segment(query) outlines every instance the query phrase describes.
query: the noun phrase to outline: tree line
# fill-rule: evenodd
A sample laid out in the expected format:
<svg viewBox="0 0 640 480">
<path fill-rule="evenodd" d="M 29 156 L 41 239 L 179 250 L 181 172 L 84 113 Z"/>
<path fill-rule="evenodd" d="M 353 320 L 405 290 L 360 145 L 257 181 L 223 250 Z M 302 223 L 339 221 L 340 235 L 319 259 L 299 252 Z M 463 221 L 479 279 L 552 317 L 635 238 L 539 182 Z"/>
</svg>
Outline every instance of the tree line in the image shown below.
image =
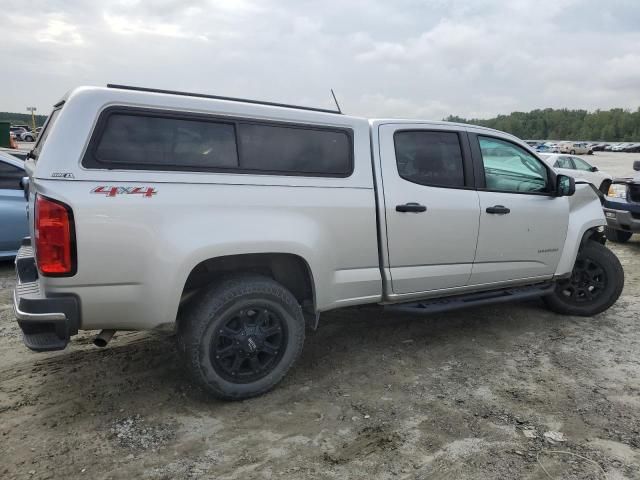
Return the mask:
<svg viewBox="0 0 640 480">
<path fill-rule="evenodd" d="M 576 140 L 590 141 L 623 142 L 640 141 L 640 107 L 635 111 L 618 108 L 607 110 L 598 110 L 591 112 L 584 110 L 556 109 L 549 108 L 535 110 L 528 112 L 513 112 L 508 115 L 499 115 L 495 118 L 485 119 L 465 119 L 458 116 L 450 115 L 445 121 L 468 123 L 492 128 L 510 133 L 523 139 Z"/>
<path fill-rule="evenodd" d="M 10 122 L 12 126 L 18 124 L 25 125 L 32 125 L 32 118 L 30 113 L 20 113 L 4 112 L 0 112 L 0 122 Z M 35 115 L 35 119 L 36 127 L 43 125 L 48 115 Z"/>
</svg>

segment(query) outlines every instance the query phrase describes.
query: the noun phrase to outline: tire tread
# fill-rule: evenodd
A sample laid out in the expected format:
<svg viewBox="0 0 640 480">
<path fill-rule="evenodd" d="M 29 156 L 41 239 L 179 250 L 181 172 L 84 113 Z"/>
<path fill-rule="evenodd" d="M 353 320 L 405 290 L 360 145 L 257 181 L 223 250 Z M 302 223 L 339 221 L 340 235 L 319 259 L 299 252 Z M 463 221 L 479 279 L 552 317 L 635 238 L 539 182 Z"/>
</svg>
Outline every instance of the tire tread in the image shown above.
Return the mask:
<svg viewBox="0 0 640 480">
<path fill-rule="evenodd" d="M 241 275 L 224 279 L 212 285 L 200 294 L 200 296 L 185 312 L 179 323 L 177 339 L 179 348 L 191 377 L 207 391 L 216 397 L 225 400 L 236 400 L 249 398 L 261 395 L 269 391 L 284 378 L 301 353 L 305 337 L 305 323 L 301 308 L 294 296 L 284 287 L 270 278 L 257 275 Z M 289 346 L 296 351 L 292 360 L 275 374 L 272 381 L 263 387 L 249 392 L 229 392 L 218 382 L 208 380 L 203 369 L 200 359 L 200 343 L 211 321 L 215 321 L 216 314 L 234 300 L 244 296 L 255 294 L 264 295 L 272 297 L 281 303 L 292 315 L 300 327 Z M 297 332 L 289 332 L 292 335 Z"/>
</svg>

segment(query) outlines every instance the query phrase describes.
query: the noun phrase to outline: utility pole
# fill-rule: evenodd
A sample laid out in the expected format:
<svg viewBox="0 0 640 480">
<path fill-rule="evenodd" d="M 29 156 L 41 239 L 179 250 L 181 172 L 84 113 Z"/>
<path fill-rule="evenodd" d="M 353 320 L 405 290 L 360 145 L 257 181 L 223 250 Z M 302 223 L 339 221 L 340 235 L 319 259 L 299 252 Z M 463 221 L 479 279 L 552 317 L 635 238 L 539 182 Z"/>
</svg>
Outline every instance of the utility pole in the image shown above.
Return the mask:
<svg viewBox="0 0 640 480">
<path fill-rule="evenodd" d="M 35 115 L 36 107 L 27 107 L 26 110 L 30 112 L 31 112 L 32 118 L 32 129 L 34 132 L 36 128 L 35 119 Z"/>
</svg>

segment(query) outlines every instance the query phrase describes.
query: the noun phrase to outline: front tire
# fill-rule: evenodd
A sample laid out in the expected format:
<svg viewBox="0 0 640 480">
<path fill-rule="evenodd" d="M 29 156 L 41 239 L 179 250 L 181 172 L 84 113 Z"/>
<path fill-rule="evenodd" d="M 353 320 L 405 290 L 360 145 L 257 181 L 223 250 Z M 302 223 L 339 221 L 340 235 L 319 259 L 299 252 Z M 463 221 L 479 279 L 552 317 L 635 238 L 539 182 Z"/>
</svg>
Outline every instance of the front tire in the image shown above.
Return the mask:
<svg viewBox="0 0 640 480">
<path fill-rule="evenodd" d="M 616 302 L 622 291 L 624 284 L 624 271 L 616 255 L 603 245 L 593 241 L 588 241 L 578 254 L 571 277 L 557 282 L 554 292 L 544 298 L 546 304 L 552 311 L 567 315 L 592 316 L 604 311 Z"/>
<path fill-rule="evenodd" d="M 217 398 L 228 400 L 241 400 L 266 393 L 282 380 L 301 353 L 305 335 L 305 323 L 301 308 L 296 299 L 287 289 L 270 278 L 254 275 L 236 277 L 210 287 L 189 308 L 180 322 L 178 334 L 179 348 L 185 357 L 187 369 L 195 380 L 207 391 Z"/>
<path fill-rule="evenodd" d="M 615 243 L 624 243 L 628 241 L 632 237 L 633 233 L 626 231 L 614 229 L 609 227 L 605 227 L 605 234 L 607 239 Z"/>
</svg>

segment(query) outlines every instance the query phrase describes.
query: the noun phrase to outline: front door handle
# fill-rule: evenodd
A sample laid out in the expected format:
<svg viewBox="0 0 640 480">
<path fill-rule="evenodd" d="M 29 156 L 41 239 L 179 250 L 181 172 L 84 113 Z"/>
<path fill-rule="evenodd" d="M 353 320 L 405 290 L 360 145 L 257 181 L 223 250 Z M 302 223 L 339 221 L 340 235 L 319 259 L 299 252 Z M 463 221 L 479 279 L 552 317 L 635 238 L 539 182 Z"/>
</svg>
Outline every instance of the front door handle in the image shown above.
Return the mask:
<svg viewBox="0 0 640 480">
<path fill-rule="evenodd" d="M 427 206 L 421 205 L 415 202 L 410 202 L 405 204 L 396 206 L 396 211 L 399 212 L 416 212 L 414 213 L 424 212 L 427 210 Z"/>
<path fill-rule="evenodd" d="M 496 206 L 486 208 L 486 212 L 490 214 L 506 214 L 510 213 L 510 209 L 502 205 L 494 205 Z"/>
</svg>

